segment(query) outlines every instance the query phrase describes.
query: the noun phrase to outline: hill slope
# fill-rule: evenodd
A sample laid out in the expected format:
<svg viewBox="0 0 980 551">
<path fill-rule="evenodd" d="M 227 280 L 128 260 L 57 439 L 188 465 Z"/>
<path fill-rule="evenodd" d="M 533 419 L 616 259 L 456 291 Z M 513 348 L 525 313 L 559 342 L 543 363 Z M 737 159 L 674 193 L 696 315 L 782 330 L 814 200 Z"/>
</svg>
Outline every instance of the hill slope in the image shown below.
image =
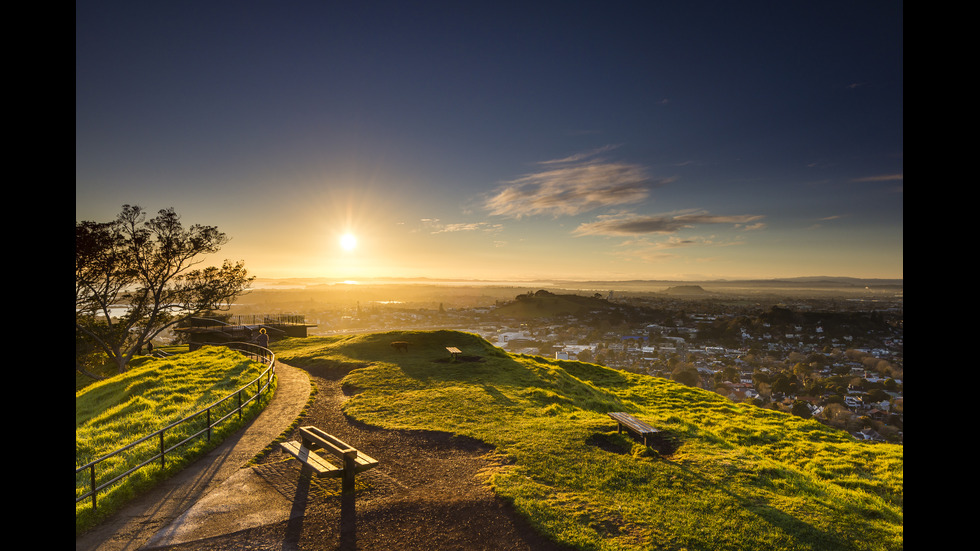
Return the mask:
<svg viewBox="0 0 980 551">
<path fill-rule="evenodd" d="M 278 358 L 293 365 L 359 365 L 343 381 L 352 397 L 343 405 L 346 414 L 363 422 L 385 428 L 437 430 L 474 437 L 496 447 L 504 465 L 486 476 L 489 483 L 548 536 L 584 549 L 745 549 L 874 550 L 903 548 L 903 450 L 899 446 L 866 444 L 812 421 L 730 401 L 715 394 L 657 378 L 641 376 L 589 364 L 510 355 L 474 335 L 437 330 L 289 340 L 276 344 Z M 627 411 L 668 433 L 671 442 L 658 450 L 647 448 L 618 433 L 609 411 Z M 445 346 L 459 346 L 465 358 L 451 362 Z M 388 345 L 396 339 L 411 342 L 408 352 L 398 352 Z"/>
</svg>

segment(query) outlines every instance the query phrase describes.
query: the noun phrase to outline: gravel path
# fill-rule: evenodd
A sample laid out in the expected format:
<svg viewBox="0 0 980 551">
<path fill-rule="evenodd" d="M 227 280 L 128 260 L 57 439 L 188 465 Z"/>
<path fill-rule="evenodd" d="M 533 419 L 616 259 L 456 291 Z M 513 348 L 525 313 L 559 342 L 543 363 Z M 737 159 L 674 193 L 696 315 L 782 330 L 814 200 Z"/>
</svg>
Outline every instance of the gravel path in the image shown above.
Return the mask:
<svg viewBox="0 0 980 551">
<path fill-rule="evenodd" d="M 273 398 L 260 415 L 240 431 L 223 441 L 221 445 L 148 492 L 140 496 L 94 529 L 76 538 L 76 551 L 133 551 L 146 548 L 151 540 L 170 537 L 184 515 L 208 500 L 222 501 L 222 496 L 229 496 L 229 482 L 251 473 L 251 469 L 242 468 L 294 423 L 310 398 L 310 379 L 304 370 L 278 363 L 278 388 Z M 228 524 L 208 521 L 207 530 L 210 534 L 229 533 Z M 262 510 L 271 509 L 264 506 L 256 507 L 254 501 L 264 495 L 276 493 L 271 491 L 250 496 L 252 507 Z M 240 504 L 232 502 L 218 505 L 231 509 Z"/>
<path fill-rule="evenodd" d="M 318 392 L 300 425 L 315 425 L 380 461 L 379 466 L 358 475 L 354 499 L 339 495 L 340 480 L 300 477 L 300 463 L 278 449 L 264 457 L 253 470 L 292 505 L 288 519 L 206 539 L 156 548 L 173 551 L 260 550 L 328 550 L 332 549 L 395 550 L 565 550 L 539 535 L 483 483 L 483 474 L 498 465 L 491 448 L 475 440 L 434 432 L 381 430 L 353 422 L 342 414 L 341 405 L 347 398 L 341 391 L 339 374 L 307 369 Z M 290 439 L 300 439 L 296 428 Z"/>
</svg>

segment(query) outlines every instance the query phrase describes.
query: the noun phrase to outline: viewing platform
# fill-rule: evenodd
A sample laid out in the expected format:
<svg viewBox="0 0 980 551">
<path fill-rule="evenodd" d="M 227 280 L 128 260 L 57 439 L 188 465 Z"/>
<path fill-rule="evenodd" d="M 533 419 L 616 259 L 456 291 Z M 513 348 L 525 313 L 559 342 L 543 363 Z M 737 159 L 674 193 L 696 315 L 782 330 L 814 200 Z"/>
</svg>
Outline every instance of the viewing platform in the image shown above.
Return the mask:
<svg viewBox="0 0 980 551">
<path fill-rule="evenodd" d="M 243 341 L 247 342 L 252 341 L 259 335 L 260 330 L 264 328 L 272 341 L 287 337 L 298 337 L 302 338 L 308 335 L 308 329 L 317 325 L 307 323 L 304 315 L 297 315 L 277 314 L 273 315 L 261 314 L 232 315 L 228 320 L 220 320 L 208 318 L 191 318 L 191 325 L 173 329 L 189 335 L 189 341 L 192 349 L 203 344 Z"/>
</svg>

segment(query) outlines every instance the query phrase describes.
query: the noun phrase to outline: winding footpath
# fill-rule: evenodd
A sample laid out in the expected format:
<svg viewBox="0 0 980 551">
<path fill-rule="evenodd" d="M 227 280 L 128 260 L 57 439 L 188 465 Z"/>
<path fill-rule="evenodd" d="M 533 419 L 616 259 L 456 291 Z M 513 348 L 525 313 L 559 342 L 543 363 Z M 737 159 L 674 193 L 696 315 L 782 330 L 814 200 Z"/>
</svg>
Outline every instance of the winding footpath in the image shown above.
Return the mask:
<svg viewBox="0 0 980 551">
<path fill-rule="evenodd" d="M 366 550 L 406 551 L 451 549 L 459 551 L 561 551 L 568 549 L 543 537 L 508 504 L 494 494 L 485 482 L 487 475 L 501 466 L 493 448 L 475 440 L 442 432 L 383 430 L 348 419 L 341 410 L 346 397 L 340 381 L 342 374 L 314 368 L 304 370 L 278 363 L 279 386 L 269 406 L 247 427 L 163 485 L 134 502 L 93 531 L 76 539 L 76 551 L 225 551 Z M 303 415 L 303 423 L 324 427 L 343 440 L 364 450 L 382 464 L 359 475 L 357 494 L 339 495 L 339 479 L 328 479 L 336 484 L 300 477 L 300 464 L 278 449 L 262 456 L 256 465 L 246 465 L 281 435 L 295 440 L 299 429 L 291 426 Z M 311 388 L 317 388 L 316 400 L 310 400 Z"/>
<path fill-rule="evenodd" d="M 242 467 L 288 429 L 300 415 L 309 398 L 311 390 L 309 376 L 305 371 L 279 362 L 276 367 L 278 382 L 276 393 L 264 411 L 246 427 L 226 440 L 221 445 L 151 491 L 135 500 L 96 528 L 76 538 L 76 551 L 126 551 L 165 546 L 214 536 L 288 518 L 291 504 L 282 496 L 257 479 L 251 470 Z M 247 500 L 228 498 L 230 492 L 248 496 Z"/>
</svg>

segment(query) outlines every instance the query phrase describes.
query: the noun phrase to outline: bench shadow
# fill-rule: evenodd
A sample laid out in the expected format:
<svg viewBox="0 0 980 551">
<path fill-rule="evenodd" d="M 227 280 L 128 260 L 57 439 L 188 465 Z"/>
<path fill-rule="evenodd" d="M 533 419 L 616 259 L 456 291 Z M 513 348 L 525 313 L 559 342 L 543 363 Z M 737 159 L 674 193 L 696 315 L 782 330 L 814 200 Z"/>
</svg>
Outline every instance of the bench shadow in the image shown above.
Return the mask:
<svg viewBox="0 0 980 551">
<path fill-rule="evenodd" d="M 284 538 L 284 542 L 286 548 L 298 548 L 302 533 L 303 523 L 310 492 L 312 480 L 312 468 L 303 465 L 297 484 L 296 493 L 293 497 L 292 504 L 286 527 Z"/>
<path fill-rule="evenodd" d="M 482 388 L 489 395 L 500 405 L 507 406 L 514 405 L 516 402 L 507 396 L 494 386 L 482 382 Z"/>
<path fill-rule="evenodd" d="M 357 549 L 357 533 L 356 524 L 355 493 L 353 492 L 343 493 L 341 499 L 340 538 L 339 549 L 345 551 L 349 550 L 353 551 Z"/>
<path fill-rule="evenodd" d="M 301 469 L 285 530 L 283 545 L 283 549 L 299 549 L 302 537 L 308 504 L 312 494 L 314 473 L 312 468 L 304 465 Z M 340 499 L 339 550 L 346 551 L 353 551 L 357 549 L 357 524 L 355 503 L 356 499 L 356 492 L 343 492 Z"/>
</svg>

